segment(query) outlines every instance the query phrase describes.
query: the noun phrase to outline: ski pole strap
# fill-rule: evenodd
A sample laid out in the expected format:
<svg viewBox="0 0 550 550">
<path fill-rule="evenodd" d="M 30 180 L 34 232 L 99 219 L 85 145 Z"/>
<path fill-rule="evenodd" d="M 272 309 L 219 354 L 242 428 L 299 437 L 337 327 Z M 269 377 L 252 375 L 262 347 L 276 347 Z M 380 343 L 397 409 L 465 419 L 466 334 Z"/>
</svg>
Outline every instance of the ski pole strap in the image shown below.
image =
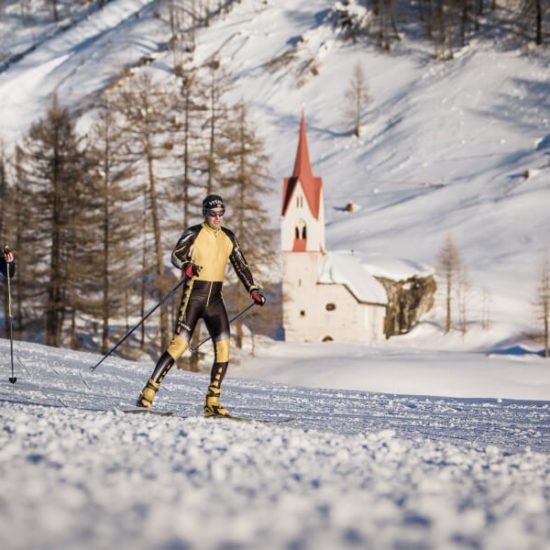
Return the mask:
<svg viewBox="0 0 550 550">
<path fill-rule="evenodd" d="M 257 304 L 254 301 L 236 314 L 229 320 L 229 324 L 231 324 L 236 320 L 247 312 Z M 195 353 L 201 346 L 212 338 L 210 335 L 198 343 L 195 347 L 189 348 L 190 353 Z"/>
</svg>

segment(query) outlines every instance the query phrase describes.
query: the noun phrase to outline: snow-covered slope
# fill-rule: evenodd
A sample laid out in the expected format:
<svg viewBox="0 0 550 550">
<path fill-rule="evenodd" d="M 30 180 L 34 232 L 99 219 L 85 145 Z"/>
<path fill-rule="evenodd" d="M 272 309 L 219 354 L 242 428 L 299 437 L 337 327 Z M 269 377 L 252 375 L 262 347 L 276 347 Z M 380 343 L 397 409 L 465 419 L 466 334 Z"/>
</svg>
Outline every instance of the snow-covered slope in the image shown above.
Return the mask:
<svg viewBox="0 0 550 550">
<path fill-rule="evenodd" d="M 547 403 L 417 397 L 354 391 L 325 390 L 236 379 L 233 368 L 225 387 L 224 403 L 237 414 L 269 419 L 293 416 L 297 420 L 283 424 L 244 423 L 200 418 L 207 377 L 178 371 L 170 372 L 157 399 L 158 409 L 173 410 L 178 417 L 125 414 L 150 371 L 151 365 L 110 359 L 92 374 L 87 367 L 97 362 L 97 356 L 16 342 L 16 385 L 0 379 L 0 544 L 5 550 L 133 549 L 264 549 L 417 548 L 438 550 L 468 548 L 545 550 L 550 539 L 550 417 Z M 8 341 L 0 339 L 0 357 L 8 356 Z M 425 376 L 420 369 L 410 375 Z"/>
<path fill-rule="evenodd" d="M 390 55 L 380 52 L 370 43 L 345 44 L 337 39 L 328 18 L 331 1 L 315 0 L 297 5 L 293 0 L 265 1 L 243 0 L 198 33 L 194 62 L 198 67 L 215 57 L 235 79 L 234 99 L 245 97 L 270 155 L 274 194 L 268 199 L 274 225 L 278 224 L 281 179 L 292 172 L 300 113 L 305 111 L 314 172 L 324 179 L 328 223 L 326 244 L 330 250 L 352 249 L 367 263 L 376 265 L 397 259 L 431 265 L 447 234 L 453 237 L 467 265 L 471 281 L 469 320 L 479 322 L 482 293 L 490 297 L 492 319 L 510 336 L 532 328 L 536 323 L 533 305 L 543 255 L 550 247 L 550 218 L 546 213 L 550 192 L 550 54 L 547 48 L 531 52 L 506 49 L 496 42 L 475 40 L 449 63 L 434 63 L 430 46 L 405 35 Z M 170 78 L 171 54 L 163 52 L 167 31 L 158 15 L 158 3 L 145 0 L 114 0 L 70 29 L 51 38 L 0 74 L 0 103 L 1 135 L 11 145 L 47 108 L 55 91 L 62 102 L 82 114 L 108 79 L 142 57 L 161 52 L 150 66 L 162 80 Z M 362 138 L 352 137 L 341 113 L 345 94 L 355 64 L 360 63 L 367 77 L 371 100 Z M 351 200 L 360 207 L 351 215 L 341 208 Z M 315 67 L 315 75 L 304 67 Z M 529 169 L 531 178 L 522 176 Z"/>
</svg>

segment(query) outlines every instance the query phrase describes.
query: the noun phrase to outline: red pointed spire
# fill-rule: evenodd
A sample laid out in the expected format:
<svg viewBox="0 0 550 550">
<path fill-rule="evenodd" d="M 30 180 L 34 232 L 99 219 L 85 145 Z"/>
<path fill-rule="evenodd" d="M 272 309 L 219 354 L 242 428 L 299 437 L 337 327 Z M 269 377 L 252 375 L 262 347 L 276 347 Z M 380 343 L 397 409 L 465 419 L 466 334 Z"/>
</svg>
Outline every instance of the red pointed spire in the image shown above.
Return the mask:
<svg viewBox="0 0 550 550">
<path fill-rule="evenodd" d="M 307 139 L 305 117 L 303 111 L 302 113 L 300 125 L 299 139 L 293 174 L 293 177 L 303 182 L 309 181 L 313 176 L 311 166 Z"/>
<path fill-rule="evenodd" d="M 293 174 L 292 176 L 284 179 L 282 211 L 282 215 L 284 216 L 289 205 L 297 184 L 300 182 L 305 194 L 311 212 L 314 217 L 318 218 L 320 209 L 322 182 L 322 178 L 313 175 L 309 154 L 304 113 L 302 111 L 298 144 Z"/>
</svg>

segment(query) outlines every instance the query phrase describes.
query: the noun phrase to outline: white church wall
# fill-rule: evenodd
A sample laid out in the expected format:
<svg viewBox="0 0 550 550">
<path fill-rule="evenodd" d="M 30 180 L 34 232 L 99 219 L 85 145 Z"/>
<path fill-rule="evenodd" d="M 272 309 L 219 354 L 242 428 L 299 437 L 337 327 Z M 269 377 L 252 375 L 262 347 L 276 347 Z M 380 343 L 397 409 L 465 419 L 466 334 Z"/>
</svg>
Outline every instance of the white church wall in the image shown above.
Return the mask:
<svg viewBox="0 0 550 550">
<path fill-rule="evenodd" d="M 384 306 L 359 303 L 344 285 L 334 284 L 317 284 L 319 270 L 323 260 L 323 254 L 301 253 L 285 253 L 284 258 L 286 275 L 283 286 L 284 297 L 283 314 L 283 322 L 285 330 L 285 341 L 316 342 L 325 340 L 352 341 L 366 341 L 382 339 L 385 310 Z"/>
</svg>

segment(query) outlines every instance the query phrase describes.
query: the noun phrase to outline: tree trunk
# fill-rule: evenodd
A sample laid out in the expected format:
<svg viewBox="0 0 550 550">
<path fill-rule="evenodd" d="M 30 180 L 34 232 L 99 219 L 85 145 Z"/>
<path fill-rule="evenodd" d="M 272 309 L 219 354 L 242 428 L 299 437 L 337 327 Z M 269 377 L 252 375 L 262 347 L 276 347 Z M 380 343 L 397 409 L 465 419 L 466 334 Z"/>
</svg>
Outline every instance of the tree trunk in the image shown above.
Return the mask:
<svg viewBox="0 0 550 550">
<path fill-rule="evenodd" d="M 158 196 L 156 186 L 156 179 L 154 171 L 154 164 L 151 144 L 147 143 L 147 160 L 149 183 L 149 195 L 151 202 L 151 208 L 153 228 L 156 268 L 156 272 L 158 277 L 159 291 L 159 301 L 166 291 L 164 278 L 165 272 L 164 266 L 161 233 L 159 207 L 158 204 Z M 169 325 L 167 304 L 163 303 L 160 307 L 161 348 L 164 349 L 169 345 Z"/>
</svg>

